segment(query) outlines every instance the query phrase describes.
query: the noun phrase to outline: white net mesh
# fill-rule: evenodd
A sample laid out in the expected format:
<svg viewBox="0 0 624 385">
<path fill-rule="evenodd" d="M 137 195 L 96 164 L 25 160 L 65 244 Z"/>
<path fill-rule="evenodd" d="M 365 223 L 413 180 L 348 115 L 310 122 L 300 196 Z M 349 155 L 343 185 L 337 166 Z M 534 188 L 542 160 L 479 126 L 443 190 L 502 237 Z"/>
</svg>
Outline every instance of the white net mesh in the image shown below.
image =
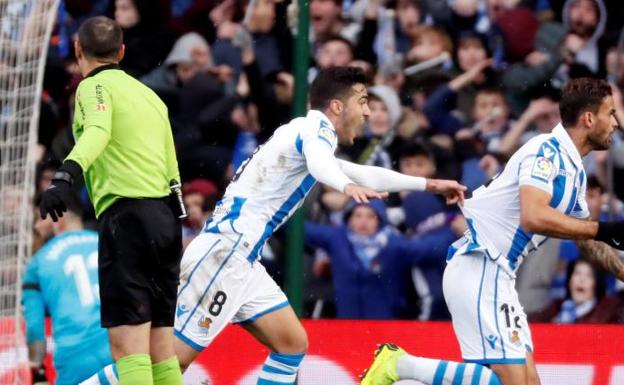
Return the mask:
<svg viewBox="0 0 624 385">
<path fill-rule="evenodd" d="M 33 211 L 32 198 L 34 191 L 34 160 L 43 72 L 49 39 L 54 21 L 59 0 L 0 0 L 0 385 L 11 384 L 26 384 L 29 379 L 28 366 L 20 308 L 21 290 L 21 277 L 24 265 L 31 252 Z"/>
</svg>

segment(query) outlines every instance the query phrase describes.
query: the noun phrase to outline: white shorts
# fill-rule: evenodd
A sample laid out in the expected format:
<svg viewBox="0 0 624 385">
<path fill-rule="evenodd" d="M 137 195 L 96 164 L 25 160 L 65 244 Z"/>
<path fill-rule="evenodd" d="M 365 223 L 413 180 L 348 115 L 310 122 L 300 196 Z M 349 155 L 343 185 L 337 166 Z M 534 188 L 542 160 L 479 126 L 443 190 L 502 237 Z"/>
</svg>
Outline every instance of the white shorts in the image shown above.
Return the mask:
<svg viewBox="0 0 624 385">
<path fill-rule="evenodd" d="M 515 286 L 515 280 L 505 272 L 487 256 L 485 250 L 479 248 L 468 252 L 457 252 L 448 263 L 444 273 L 443 282 L 444 297 L 451 315 L 454 330 L 459 342 L 464 361 L 482 364 L 521 364 L 526 362 L 526 353 L 534 351 L 526 315 L 519 301 Z"/>
<path fill-rule="evenodd" d="M 232 240 L 222 234 L 202 233 L 189 244 L 182 258 L 174 331 L 175 335 L 195 350 L 201 351 L 212 342 L 217 335 L 230 323 L 243 323 L 252 322 L 260 317 L 289 305 L 286 296 L 266 271 L 263 265 L 258 261 L 251 263 L 246 258 L 249 252 L 241 248 L 241 237 Z"/>
</svg>

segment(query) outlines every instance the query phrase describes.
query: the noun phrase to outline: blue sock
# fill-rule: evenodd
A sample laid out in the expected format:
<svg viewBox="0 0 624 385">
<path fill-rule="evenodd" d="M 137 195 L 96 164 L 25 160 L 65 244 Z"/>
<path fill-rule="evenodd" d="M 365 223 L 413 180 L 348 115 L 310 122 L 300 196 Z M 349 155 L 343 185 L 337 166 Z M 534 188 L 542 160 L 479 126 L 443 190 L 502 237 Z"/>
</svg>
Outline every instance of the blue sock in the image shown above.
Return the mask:
<svg viewBox="0 0 624 385">
<path fill-rule="evenodd" d="M 264 364 L 258 380 L 257 385 L 294 385 L 299 366 L 305 354 L 286 354 L 271 352 Z"/>
<path fill-rule="evenodd" d="M 401 379 L 414 379 L 430 385 L 460 385 L 464 384 L 475 385 L 501 385 L 499 378 L 492 370 L 485 366 L 473 363 L 463 363 L 425 358 L 410 355 L 400 356 L 397 362 L 397 373 Z"/>
</svg>

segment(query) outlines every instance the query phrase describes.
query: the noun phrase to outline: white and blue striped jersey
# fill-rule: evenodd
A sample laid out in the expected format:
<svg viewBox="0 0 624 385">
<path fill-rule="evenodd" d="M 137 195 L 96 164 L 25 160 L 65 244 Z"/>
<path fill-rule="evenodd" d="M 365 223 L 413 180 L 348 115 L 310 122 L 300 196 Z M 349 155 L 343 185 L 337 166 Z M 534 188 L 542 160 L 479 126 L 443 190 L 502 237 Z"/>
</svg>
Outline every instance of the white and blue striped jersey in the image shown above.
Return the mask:
<svg viewBox="0 0 624 385">
<path fill-rule="evenodd" d="M 333 125 L 323 113 L 312 109 L 305 117 L 297 118 L 278 128 L 267 142 L 257 148 L 249 159 L 240 166 L 226 190 L 223 198 L 217 205 L 212 216 L 206 224 L 204 232 L 236 236 L 242 235 L 241 244 L 244 248 L 248 260 L 253 261 L 257 259 L 263 246 L 268 239 L 301 205 L 316 181 L 308 170 L 304 153 L 304 145 L 313 141 L 322 141 L 324 146 L 330 146 L 332 155 L 337 147 L 337 137 Z"/>
<path fill-rule="evenodd" d="M 527 185 L 541 189 L 551 195 L 550 206 L 569 216 L 583 219 L 590 216 L 585 198 L 587 181 L 581 156 L 565 129 L 559 124 L 548 134 L 536 136 L 519 149 L 510 159 L 501 173 L 487 184 L 475 190 L 471 198 L 466 200 L 462 210 L 468 222 L 470 242 L 461 247 L 467 249 L 484 247 L 490 257 L 508 273 L 513 276 L 524 258 L 539 247 L 548 237 L 531 233 L 523 229 L 520 224 L 520 203 L 519 192 L 520 186 Z"/>
</svg>

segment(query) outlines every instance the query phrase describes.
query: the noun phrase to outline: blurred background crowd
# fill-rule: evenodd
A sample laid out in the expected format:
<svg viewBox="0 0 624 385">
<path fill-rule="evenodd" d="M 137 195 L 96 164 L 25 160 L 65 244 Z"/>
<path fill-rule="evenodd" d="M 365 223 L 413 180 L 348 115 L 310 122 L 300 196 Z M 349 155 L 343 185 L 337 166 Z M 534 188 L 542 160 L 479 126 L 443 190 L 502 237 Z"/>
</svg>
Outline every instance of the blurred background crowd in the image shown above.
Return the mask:
<svg viewBox="0 0 624 385">
<path fill-rule="evenodd" d="M 619 121 L 624 123 L 624 107 L 621 90 L 624 85 L 624 53 L 621 40 L 623 1 L 611 0 L 310 0 L 310 52 L 308 78 L 311 82 L 320 68 L 338 65 L 360 66 L 368 76 L 371 116 L 353 147 L 339 149 L 338 156 L 359 163 L 384 167 L 415 176 L 457 179 L 472 191 L 497 174 L 514 151 L 536 134 L 548 132 L 559 122 L 558 91 L 570 78 L 586 76 L 605 78 L 612 83 Z M 277 0 L 63 0 L 60 7 L 46 63 L 39 129 L 37 192 L 41 192 L 73 145 L 71 129 L 75 88 L 81 79 L 72 53 L 72 38 L 82 20 L 95 15 L 109 15 L 123 27 L 126 53 L 120 67 L 153 89 L 168 106 L 183 183 L 184 200 L 189 214 L 184 226 L 184 245 L 200 232 L 236 168 L 281 124 L 290 120 L 293 91 L 293 36 L 298 33 L 296 2 Z M 393 194 L 386 200 L 357 205 L 338 192 L 317 185 L 306 202 L 304 316 L 361 319 L 449 319 L 440 286 L 448 247 L 466 228 L 458 208 L 446 206 L 440 198 L 424 191 Z M 532 320 L 547 322 L 624 322 L 624 284 L 585 263 L 573 242 L 552 240 L 523 263 L 517 282 L 521 301 Z M 624 144 L 618 132 L 611 152 L 596 152 L 584 159 L 589 178 L 587 198 L 593 220 L 624 217 Z M 279 283 L 284 283 L 285 236 L 282 229 L 263 249 L 263 262 Z M 93 228 L 97 225 L 85 189 L 77 190 L 83 203 L 85 224 Z M 37 220 L 35 226 L 37 245 L 52 236 L 50 222 Z"/>
</svg>

